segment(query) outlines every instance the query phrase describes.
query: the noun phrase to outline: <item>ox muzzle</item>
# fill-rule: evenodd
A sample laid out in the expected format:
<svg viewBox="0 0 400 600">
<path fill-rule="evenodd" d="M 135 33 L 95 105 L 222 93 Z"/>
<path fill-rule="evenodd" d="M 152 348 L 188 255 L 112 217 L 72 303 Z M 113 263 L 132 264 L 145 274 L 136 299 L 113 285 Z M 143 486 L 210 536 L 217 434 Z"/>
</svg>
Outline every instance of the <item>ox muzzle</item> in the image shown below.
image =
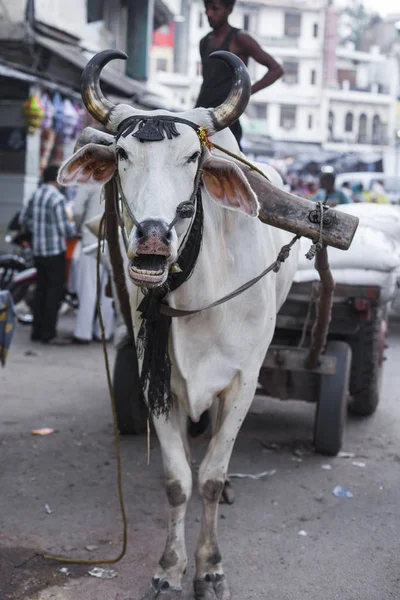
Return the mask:
<svg viewBox="0 0 400 600">
<path fill-rule="evenodd" d="M 174 249 L 175 236 L 171 228 L 165 221 L 158 219 L 148 219 L 137 224 L 130 241 L 128 255 L 130 259 L 129 268 L 129 275 L 133 282 L 141 286 L 158 285 L 164 281 L 168 273 L 171 258 L 176 252 Z"/>
</svg>

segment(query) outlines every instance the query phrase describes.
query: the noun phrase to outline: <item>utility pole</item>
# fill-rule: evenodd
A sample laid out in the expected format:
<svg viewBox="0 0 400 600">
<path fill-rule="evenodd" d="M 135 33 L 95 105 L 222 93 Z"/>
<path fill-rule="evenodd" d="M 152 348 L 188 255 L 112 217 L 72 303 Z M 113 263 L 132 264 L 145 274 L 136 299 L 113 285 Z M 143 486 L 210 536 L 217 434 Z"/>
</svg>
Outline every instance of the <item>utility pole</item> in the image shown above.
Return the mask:
<svg viewBox="0 0 400 600">
<path fill-rule="evenodd" d="M 181 6 L 180 15 L 174 18 L 174 72 L 186 75 L 188 72 L 189 37 L 190 17 L 190 0 L 181 0 Z"/>
</svg>

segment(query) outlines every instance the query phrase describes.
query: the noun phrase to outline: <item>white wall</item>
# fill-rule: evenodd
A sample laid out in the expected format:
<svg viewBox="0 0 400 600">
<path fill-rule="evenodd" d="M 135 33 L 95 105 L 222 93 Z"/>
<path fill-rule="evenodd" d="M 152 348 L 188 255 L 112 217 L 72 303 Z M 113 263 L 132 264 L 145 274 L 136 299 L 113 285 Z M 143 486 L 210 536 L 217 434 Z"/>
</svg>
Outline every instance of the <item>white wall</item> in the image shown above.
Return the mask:
<svg viewBox="0 0 400 600">
<path fill-rule="evenodd" d="M 85 0 L 35 0 L 35 18 L 39 21 L 67 32 L 79 38 L 83 36 L 84 29 L 87 17 Z M 7 4 L 11 4 L 9 1 Z"/>
</svg>

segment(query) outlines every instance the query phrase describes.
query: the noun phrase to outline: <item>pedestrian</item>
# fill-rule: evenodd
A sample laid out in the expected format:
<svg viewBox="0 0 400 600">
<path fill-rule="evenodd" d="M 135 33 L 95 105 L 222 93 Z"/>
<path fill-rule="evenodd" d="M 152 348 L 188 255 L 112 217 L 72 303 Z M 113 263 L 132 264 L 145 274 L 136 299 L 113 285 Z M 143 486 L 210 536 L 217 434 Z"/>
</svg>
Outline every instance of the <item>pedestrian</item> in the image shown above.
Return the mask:
<svg viewBox="0 0 400 600">
<path fill-rule="evenodd" d="M 345 181 L 347 182 L 344 182 L 341 189 L 342 191 L 351 202 L 354 200 L 352 200 L 353 194 L 352 189 L 349 182 Z"/>
<path fill-rule="evenodd" d="M 352 186 L 352 201 L 356 203 L 364 202 L 365 201 L 363 184 L 361 183 L 357 183 Z"/>
<path fill-rule="evenodd" d="M 96 245 L 98 240 L 84 224 L 101 213 L 100 200 L 101 192 L 98 187 L 81 185 L 74 200 L 73 211 L 77 229 L 81 236 L 81 249 L 77 271 L 77 280 L 76 289 L 79 301 L 74 332 L 73 343 L 89 344 L 93 339 L 101 340 L 101 332 L 97 309 L 97 252 L 86 252 L 90 247 Z M 106 340 L 110 339 L 114 332 L 115 317 L 112 298 L 107 296 L 106 292 L 108 287 L 108 274 L 104 266 L 100 264 L 100 285 L 101 293 L 100 297 L 102 317 L 104 324 Z"/>
<path fill-rule="evenodd" d="M 59 167 L 55 165 L 50 165 L 43 171 L 41 183 L 21 212 L 20 219 L 21 226 L 25 226 L 32 234 L 32 239 L 34 262 L 37 271 L 37 275 L 33 314 L 33 324 L 31 336 L 31 340 L 59 345 L 63 345 L 67 340 L 57 337 L 56 330 L 59 309 L 64 295 L 66 264 L 66 240 L 75 237 L 76 233 L 75 225 L 72 219 L 68 217 L 67 213 L 65 196 L 59 191 L 60 187 L 57 181 Z"/>
<path fill-rule="evenodd" d="M 218 50 L 224 50 L 229 51 L 238 56 L 247 65 L 250 57 L 260 64 L 268 68 L 267 73 L 258 81 L 251 86 L 251 95 L 271 85 L 283 75 L 283 69 L 273 57 L 263 50 L 256 40 L 246 32 L 233 27 L 229 24 L 228 19 L 234 7 L 235 0 L 204 0 L 205 10 L 212 31 L 200 40 L 200 51 L 203 81 L 196 103 L 196 107 L 202 106 L 206 108 L 215 107 L 224 102 L 231 89 L 232 75 L 229 68 L 221 61 L 210 59 L 209 55 Z M 242 134 L 242 128 L 238 119 L 230 128 L 240 147 Z"/>
<path fill-rule="evenodd" d="M 309 199 L 316 202 L 320 201 L 327 204 L 328 206 L 333 207 L 339 204 L 346 204 L 351 203 L 351 199 L 346 196 L 343 191 L 335 189 L 335 177 L 334 173 L 328 172 L 323 172 L 320 177 L 320 189 Z"/>
<path fill-rule="evenodd" d="M 370 188 L 370 192 L 365 194 L 365 200 L 369 202 L 384 204 L 388 204 L 389 202 L 385 191 L 384 184 L 383 180 L 374 180 Z"/>
</svg>

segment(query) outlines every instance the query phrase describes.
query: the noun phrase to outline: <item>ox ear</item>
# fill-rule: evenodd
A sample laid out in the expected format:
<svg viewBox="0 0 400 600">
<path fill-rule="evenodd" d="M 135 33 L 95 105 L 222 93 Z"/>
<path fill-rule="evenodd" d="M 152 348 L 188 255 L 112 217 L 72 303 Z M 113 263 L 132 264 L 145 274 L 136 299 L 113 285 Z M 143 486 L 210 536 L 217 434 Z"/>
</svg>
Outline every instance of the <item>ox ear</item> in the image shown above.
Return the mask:
<svg viewBox="0 0 400 600">
<path fill-rule="evenodd" d="M 257 197 L 240 168 L 231 161 L 212 155 L 208 153 L 203 164 L 202 171 L 202 177 L 205 188 L 214 201 L 226 208 L 240 211 L 251 217 L 258 217 L 259 207 Z"/>
<path fill-rule="evenodd" d="M 100 144 L 89 143 L 75 152 L 72 157 L 63 164 L 59 170 L 58 179 L 59 183 L 66 186 L 80 184 L 88 184 L 102 186 L 113 177 L 116 166 L 116 159 L 114 149 Z"/>
</svg>

